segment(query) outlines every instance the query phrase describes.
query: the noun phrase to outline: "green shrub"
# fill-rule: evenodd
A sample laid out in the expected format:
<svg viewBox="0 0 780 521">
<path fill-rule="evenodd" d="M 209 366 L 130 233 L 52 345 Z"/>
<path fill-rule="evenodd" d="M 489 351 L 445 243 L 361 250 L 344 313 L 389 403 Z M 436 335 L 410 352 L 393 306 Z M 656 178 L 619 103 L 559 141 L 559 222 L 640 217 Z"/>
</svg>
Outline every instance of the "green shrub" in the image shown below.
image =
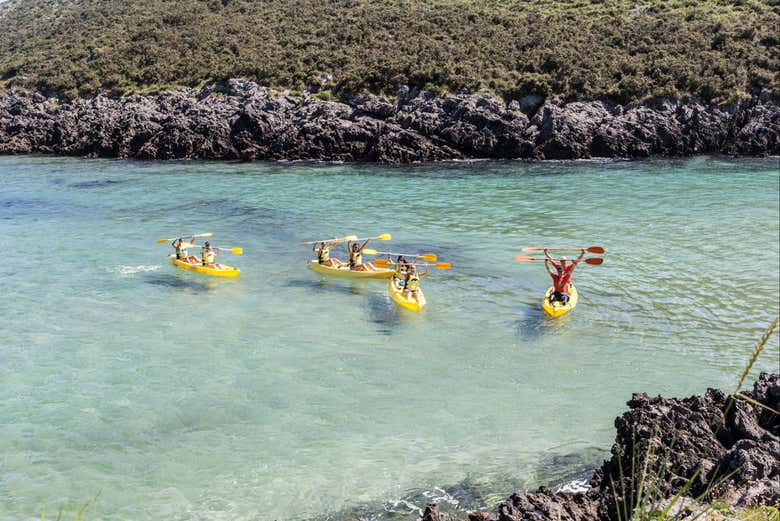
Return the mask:
<svg viewBox="0 0 780 521">
<path fill-rule="evenodd" d="M 574 99 L 608 97 L 624 101 L 663 95 L 698 96 L 717 101 L 732 100 L 759 88 L 770 88 L 780 95 L 777 27 L 780 17 L 771 0 L 747 0 L 735 3 L 722 0 L 525 0 L 432 0 L 427 2 L 370 0 L 283 0 L 214 2 L 197 0 L 126 2 L 118 0 L 86 0 L 65 3 L 52 10 L 47 0 L 10 0 L 0 4 L 0 76 L 48 92 L 92 94 L 98 86 L 127 92 L 140 86 L 190 86 L 242 76 L 277 89 L 299 89 L 319 73 L 331 73 L 333 93 L 368 90 L 394 92 L 401 83 L 442 92 L 488 89 L 507 98 L 533 93 Z"/>
</svg>

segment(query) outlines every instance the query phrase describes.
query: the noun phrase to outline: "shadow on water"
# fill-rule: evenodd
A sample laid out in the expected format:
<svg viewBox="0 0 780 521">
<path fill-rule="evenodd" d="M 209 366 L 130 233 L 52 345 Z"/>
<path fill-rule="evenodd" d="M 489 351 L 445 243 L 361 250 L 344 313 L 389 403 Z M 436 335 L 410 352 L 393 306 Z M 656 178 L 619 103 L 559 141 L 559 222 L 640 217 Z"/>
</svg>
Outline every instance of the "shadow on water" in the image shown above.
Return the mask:
<svg viewBox="0 0 780 521">
<path fill-rule="evenodd" d="M 376 331 L 386 336 L 390 336 L 398 332 L 397 326 L 401 324 L 404 318 L 402 311 L 395 303 L 384 294 L 372 294 L 365 299 L 365 303 L 369 321 L 379 326 Z"/>
<path fill-rule="evenodd" d="M 525 340 L 534 340 L 546 335 L 554 334 L 562 330 L 572 319 L 572 315 L 568 314 L 557 318 L 551 319 L 544 314 L 538 304 L 535 302 L 524 305 L 520 312 L 520 316 L 517 320 L 510 322 L 513 326 L 517 336 Z"/>
<path fill-rule="evenodd" d="M 408 490 L 396 497 L 361 503 L 340 511 L 327 513 L 313 517 L 308 521 L 344 521 L 354 519 L 404 521 L 421 515 L 427 503 L 436 503 L 440 510 L 456 518 L 465 518 L 467 512 L 475 510 L 493 510 L 501 502 L 514 492 L 526 490 L 541 485 L 547 485 L 554 490 L 565 484 L 576 480 L 581 485 L 589 480 L 593 472 L 601 463 L 608 452 L 597 448 L 586 448 L 574 453 L 552 452 L 524 472 L 531 479 L 518 477 L 507 473 L 495 473 L 485 478 L 476 478 L 468 476 L 459 483 Z"/>
<path fill-rule="evenodd" d="M 405 314 L 386 295 L 386 288 L 384 284 L 379 285 L 371 283 L 377 281 L 337 280 L 326 278 L 315 278 L 311 279 L 293 279 L 286 282 L 285 287 L 309 289 L 313 291 L 330 292 L 353 297 L 362 297 L 362 305 L 368 316 L 368 320 L 378 326 L 377 330 L 380 334 L 391 335 L 397 332 L 396 327 L 402 323 Z"/>
<path fill-rule="evenodd" d="M 201 293 L 213 291 L 219 287 L 205 282 L 200 282 L 192 280 L 188 280 L 172 274 L 156 273 L 143 274 L 143 281 L 147 284 L 169 288 L 182 289 L 186 289 L 195 292 Z"/>
<path fill-rule="evenodd" d="M 286 282 L 284 286 L 288 287 L 309 289 L 315 291 L 326 291 L 343 294 L 357 296 L 364 296 L 368 294 L 369 290 L 363 283 L 346 279 L 342 281 L 337 281 L 325 278 L 315 278 L 311 279 L 293 279 Z"/>
<path fill-rule="evenodd" d="M 44 200 L 32 199 L 25 199 L 18 198 L 14 199 L 6 199 L 0 200 L 0 210 L 18 210 L 23 211 L 29 209 L 34 209 L 45 208 L 48 206 L 48 202 Z"/>
<path fill-rule="evenodd" d="M 49 216 L 62 215 L 72 210 L 72 208 L 58 202 L 39 199 L 31 199 L 16 198 L 12 199 L 0 199 L 0 218 L 13 220 L 22 216 Z"/>
<path fill-rule="evenodd" d="M 68 185 L 72 188 L 83 189 L 90 189 L 101 188 L 129 182 L 129 180 L 112 180 L 97 180 L 87 181 L 75 183 Z"/>
</svg>

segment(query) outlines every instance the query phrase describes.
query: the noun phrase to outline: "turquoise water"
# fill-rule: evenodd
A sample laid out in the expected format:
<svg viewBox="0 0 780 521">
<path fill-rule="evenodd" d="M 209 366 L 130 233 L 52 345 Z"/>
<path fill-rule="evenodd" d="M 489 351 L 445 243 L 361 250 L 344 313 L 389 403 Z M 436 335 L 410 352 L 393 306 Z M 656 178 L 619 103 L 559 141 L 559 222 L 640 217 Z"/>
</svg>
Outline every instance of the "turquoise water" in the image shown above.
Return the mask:
<svg viewBox="0 0 780 521">
<path fill-rule="evenodd" d="M 614 438 L 613 421 L 634 391 L 684 396 L 713 387 L 732 389 L 756 339 L 778 311 L 780 215 L 778 159 L 730 161 L 718 158 L 642 162 L 480 163 L 393 167 L 289 164 L 155 163 L 0 156 L 0 242 L 6 258 L 0 265 L 0 519 L 40 518 L 40 512 L 100 495 L 92 518 L 122 520 L 191 519 L 228 520 L 321 518 L 352 510 L 411 510 L 427 497 L 448 497 L 451 509 L 468 507 L 459 491 L 469 486 L 501 496 L 516 487 L 532 487 L 575 470 L 575 461 L 603 459 Z M 305 269 L 310 253 L 295 242 L 340 234 L 370 234 L 393 233 L 392 251 L 432 251 L 455 266 L 423 280 L 429 306 L 418 316 L 395 308 L 382 281 L 328 280 Z M 578 268 L 579 307 L 554 323 L 541 317 L 538 303 L 550 280 L 540 265 L 512 261 L 522 247 L 547 244 L 569 246 L 600 244 L 608 250 L 604 265 Z M 220 280 L 178 270 L 164 262 L 171 247 L 154 243 L 159 237 L 214 231 L 213 244 L 244 247 L 245 255 L 222 259 L 243 269 L 237 280 Z M 776 336 L 755 369 L 777 370 L 778 344 Z"/>
</svg>

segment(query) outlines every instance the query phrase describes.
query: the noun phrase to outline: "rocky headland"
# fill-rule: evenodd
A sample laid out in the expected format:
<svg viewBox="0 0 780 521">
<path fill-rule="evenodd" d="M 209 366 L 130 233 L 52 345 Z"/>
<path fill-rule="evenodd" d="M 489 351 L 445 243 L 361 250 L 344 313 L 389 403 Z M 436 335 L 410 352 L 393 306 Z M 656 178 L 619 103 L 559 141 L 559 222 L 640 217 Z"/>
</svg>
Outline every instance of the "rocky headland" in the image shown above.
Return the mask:
<svg viewBox="0 0 780 521">
<path fill-rule="evenodd" d="M 780 507 L 780 413 L 780 375 L 762 373 L 750 392 L 741 393 L 748 398 L 727 396 L 719 390 L 708 389 L 705 395 L 679 399 L 635 394 L 627 404 L 630 409 L 615 421 L 617 436 L 611 451 L 612 457 L 595 471 L 586 493 L 555 492 L 544 486 L 532 492 L 514 494 L 500 504 L 495 512 L 477 511 L 468 514 L 469 521 L 568 521 L 629 519 L 639 497 L 646 497 L 645 510 L 662 509 L 670 504 L 679 518 L 699 515 L 708 503 L 719 502 L 736 509 L 755 507 Z M 435 504 L 429 504 L 420 521 L 453 521 L 454 516 L 439 510 Z M 681 493 L 681 500 L 671 501 L 676 493 Z"/>
<path fill-rule="evenodd" d="M 654 156 L 683 156 L 710 153 L 748 156 L 780 154 L 780 103 L 765 91 L 748 100 L 724 106 L 709 105 L 695 99 L 684 101 L 666 99 L 622 105 L 605 101 L 572 102 L 529 96 L 507 103 L 486 94 L 463 94 L 438 97 L 428 92 L 401 86 L 395 99 L 370 95 L 354 96 L 346 102 L 326 101 L 307 94 L 296 96 L 276 94 L 247 80 L 232 80 L 223 85 L 210 85 L 200 89 L 185 89 L 146 96 L 138 95 L 119 97 L 101 94 L 88 99 L 65 100 L 17 89 L 0 96 L 0 154 L 54 154 L 75 156 L 150 159 L 302 160 L 400 163 L 437 160 L 526 158 L 535 159 L 636 158 Z"/>
</svg>

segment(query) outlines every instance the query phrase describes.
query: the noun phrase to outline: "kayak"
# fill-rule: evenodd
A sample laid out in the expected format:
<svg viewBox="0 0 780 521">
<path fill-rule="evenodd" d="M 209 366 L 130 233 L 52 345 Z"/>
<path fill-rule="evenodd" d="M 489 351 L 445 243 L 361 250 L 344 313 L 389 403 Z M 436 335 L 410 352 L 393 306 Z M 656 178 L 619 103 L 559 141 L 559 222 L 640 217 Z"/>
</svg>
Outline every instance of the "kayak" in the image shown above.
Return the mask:
<svg viewBox="0 0 780 521">
<path fill-rule="evenodd" d="M 549 299 L 553 292 L 553 287 L 551 286 L 547 291 L 542 301 L 542 308 L 545 314 L 553 318 L 559 317 L 564 315 L 572 310 L 576 307 L 578 300 L 578 293 L 574 285 L 571 285 L 569 296 L 570 296 L 569 302 L 565 305 L 558 301 L 551 303 Z"/>
<path fill-rule="evenodd" d="M 170 255 L 168 258 L 171 264 L 179 268 L 199 273 L 220 277 L 235 277 L 240 274 L 240 269 L 222 264 L 223 269 L 219 269 L 202 266 L 202 264 L 193 264 L 176 259 L 175 255 Z"/>
<path fill-rule="evenodd" d="M 426 300 L 423 292 L 421 288 L 418 289 L 419 297 L 419 303 L 415 300 L 404 295 L 403 290 L 398 287 L 392 279 L 389 281 L 389 292 L 390 296 L 395 303 L 400 306 L 415 312 L 420 311 L 426 304 Z"/>
<path fill-rule="evenodd" d="M 374 272 L 366 271 L 361 271 L 351 270 L 348 266 L 340 267 L 333 267 L 322 265 L 316 260 L 312 260 L 309 264 L 309 268 L 314 271 L 323 274 L 350 277 L 355 278 L 378 279 L 387 279 L 392 277 L 394 272 L 392 269 L 378 268 Z"/>
</svg>

